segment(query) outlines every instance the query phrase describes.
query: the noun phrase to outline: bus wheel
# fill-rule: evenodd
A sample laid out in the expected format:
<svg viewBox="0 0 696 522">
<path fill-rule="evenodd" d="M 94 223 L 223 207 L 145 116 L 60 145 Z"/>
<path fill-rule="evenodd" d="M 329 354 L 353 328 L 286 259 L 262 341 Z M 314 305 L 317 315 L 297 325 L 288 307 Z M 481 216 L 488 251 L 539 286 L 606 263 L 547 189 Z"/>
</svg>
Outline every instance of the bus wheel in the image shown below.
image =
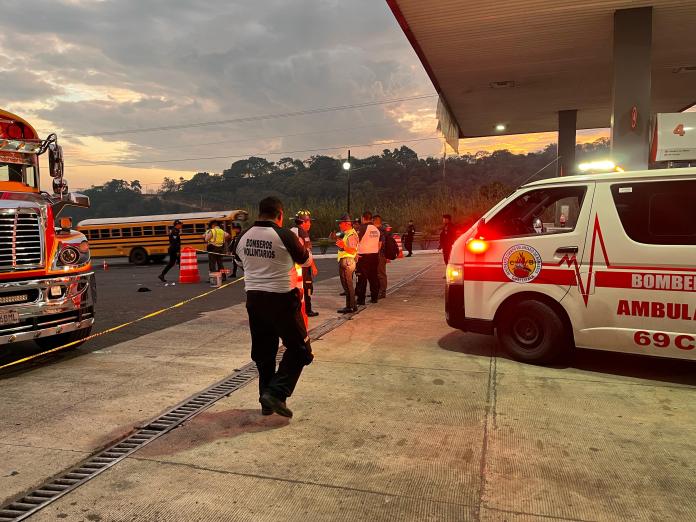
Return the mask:
<svg viewBox="0 0 696 522">
<path fill-rule="evenodd" d="M 149 257 L 146 251 L 142 248 L 138 247 L 139 248 L 134 248 L 131 252 L 129 256 L 129 261 L 134 264 L 139 265 L 143 265 L 149 262 Z"/>
<path fill-rule="evenodd" d="M 497 326 L 497 336 L 502 347 L 515 359 L 522 362 L 541 363 L 550 363 L 569 349 L 569 337 L 562 319 L 552 307 L 540 301 L 534 300 L 525 300 L 509 304 L 503 312 Z"/>
<path fill-rule="evenodd" d="M 72 342 L 77 342 L 76 344 L 66 349 L 75 349 L 84 343 L 84 341 L 90 334 L 92 327 L 90 327 L 62 334 L 55 335 L 47 337 L 35 339 L 35 341 L 41 349 L 48 350 L 59 347 Z"/>
</svg>

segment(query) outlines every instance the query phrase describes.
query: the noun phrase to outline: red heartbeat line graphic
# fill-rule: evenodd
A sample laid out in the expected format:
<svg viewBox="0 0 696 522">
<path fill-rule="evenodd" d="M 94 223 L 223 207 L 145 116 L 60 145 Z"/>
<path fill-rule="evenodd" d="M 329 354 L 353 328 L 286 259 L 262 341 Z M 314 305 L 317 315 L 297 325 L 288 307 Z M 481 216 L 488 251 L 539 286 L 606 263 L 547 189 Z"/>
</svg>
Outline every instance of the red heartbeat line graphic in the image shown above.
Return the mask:
<svg viewBox="0 0 696 522">
<path fill-rule="evenodd" d="M 594 224 L 590 255 L 589 269 L 587 278 L 584 283 L 581 274 L 580 267 L 578 263 L 576 254 L 571 257 L 566 255 L 559 261 L 558 266 L 562 266 L 564 263 L 575 271 L 577 283 L 584 302 L 587 308 L 592 280 L 594 274 L 595 252 L 598 239 L 601 248 L 605 263 L 608 269 L 610 264 L 600 225 L 598 215 L 596 215 Z"/>
</svg>

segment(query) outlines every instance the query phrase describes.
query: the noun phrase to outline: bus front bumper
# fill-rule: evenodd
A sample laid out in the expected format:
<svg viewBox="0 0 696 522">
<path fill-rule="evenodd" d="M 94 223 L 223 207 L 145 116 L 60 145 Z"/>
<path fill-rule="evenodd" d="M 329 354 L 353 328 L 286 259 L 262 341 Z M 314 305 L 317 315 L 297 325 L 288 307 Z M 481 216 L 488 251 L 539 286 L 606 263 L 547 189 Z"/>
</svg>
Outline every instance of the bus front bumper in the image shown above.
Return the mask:
<svg viewBox="0 0 696 522">
<path fill-rule="evenodd" d="M 96 288 L 94 272 L 31 280 L 0 283 L 0 345 L 32 340 L 89 328 L 94 323 L 94 307 L 96 303 Z"/>
</svg>

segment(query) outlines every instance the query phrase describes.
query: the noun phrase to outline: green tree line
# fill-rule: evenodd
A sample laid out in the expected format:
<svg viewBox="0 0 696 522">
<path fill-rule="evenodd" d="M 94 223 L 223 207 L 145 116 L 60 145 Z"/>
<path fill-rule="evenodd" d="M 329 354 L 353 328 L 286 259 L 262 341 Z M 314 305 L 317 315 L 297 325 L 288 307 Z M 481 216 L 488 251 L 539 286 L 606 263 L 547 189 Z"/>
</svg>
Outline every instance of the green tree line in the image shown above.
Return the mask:
<svg viewBox="0 0 696 522">
<path fill-rule="evenodd" d="M 556 175 L 556 145 L 550 145 L 541 151 L 517 154 L 504 150 L 454 156 L 445 159 L 429 157 L 421 158 L 408 147 L 385 149 L 381 154 L 351 159 L 351 211 L 355 216 L 367 209 L 379 214 L 398 231 L 405 229 L 408 220 L 412 218 L 420 231 L 432 234 L 437 232 L 443 212 L 451 214 L 456 222 L 464 226 L 474 221 L 493 204 L 533 176 L 537 179 Z M 234 162 L 220 174 L 199 171 L 190 180 L 165 178 L 157 194 L 143 194 L 139 181 L 113 180 L 86 190 L 92 204 L 91 209 L 73 209 L 68 213 L 78 220 L 90 217 L 113 217 L 241 208 L 248 210 L 253 220 L 258 200 L 273 194 L 284 201 L 288 218 L 300 209 L 309 209 L 315 219 L 313 236 L 325 236 L 335 228 L 335 221 L 347 208 L 348 172 L 342 168 L 342 160 L 327 156 L 317 155 L 304 160 L 287 157 L 274 162 L 258 157 L 252 157 Z M 578 162 L 603 156 L 608 152 L 608 140 L 601 139 L 577 147 Z"/>
</svg>

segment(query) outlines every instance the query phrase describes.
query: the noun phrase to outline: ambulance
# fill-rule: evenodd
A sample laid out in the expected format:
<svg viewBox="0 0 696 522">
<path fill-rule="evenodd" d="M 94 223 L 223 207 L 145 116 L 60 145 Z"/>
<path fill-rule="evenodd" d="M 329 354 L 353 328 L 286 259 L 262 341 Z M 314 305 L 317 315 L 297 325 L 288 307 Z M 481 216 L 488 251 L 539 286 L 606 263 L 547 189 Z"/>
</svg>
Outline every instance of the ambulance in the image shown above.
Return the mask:
<svg viewBox="0 0 696 522">
<path fill-rule="evenodd" d="M 496 335 L 501 346 L 517 360 L 536 363 L 548 363 L 575 347 L 683 359 L 696 359 L 696 167 L 628 172 L 617 172 L 553 178 L 524 185 L 485 214 L 481 220 L 455 242 L 447 269 L 446 316 L 448 325 L 464 331 Z"/>
</svg>

